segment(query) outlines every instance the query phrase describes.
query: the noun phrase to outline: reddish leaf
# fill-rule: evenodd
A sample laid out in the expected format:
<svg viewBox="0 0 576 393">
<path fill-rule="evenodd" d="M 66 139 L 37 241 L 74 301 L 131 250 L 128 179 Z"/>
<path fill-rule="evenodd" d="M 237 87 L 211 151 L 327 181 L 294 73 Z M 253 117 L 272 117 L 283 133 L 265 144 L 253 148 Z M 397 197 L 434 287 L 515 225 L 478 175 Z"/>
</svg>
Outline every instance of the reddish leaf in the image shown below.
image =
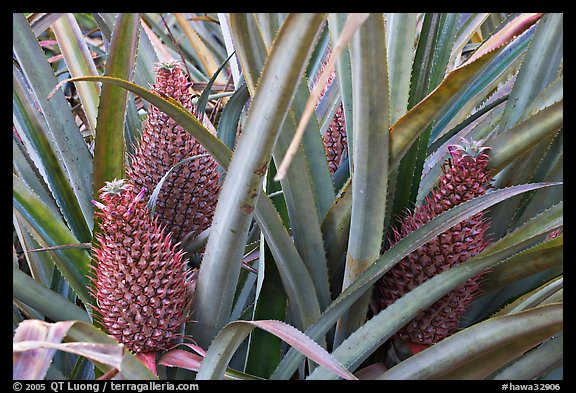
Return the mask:
<svg viewBox="0 0 576 393">
<path fill-rule="evenodd" d="M 203 358 L 200 355 L 186 351 L 177 349 L 173 349 L 162 356 L 158 362 L 158 364 L 163 365 L 169 367 L 178 367 L 194 371 L 198 371 Z"/>
<path fill-rule="evenodd" d="M 136 355 L 136 359 L 137 358 L 156 375 L 157 375 L 156 361 L 156 356 L 157 352 L 142 352 L 137 354 Z"/>
</svg>

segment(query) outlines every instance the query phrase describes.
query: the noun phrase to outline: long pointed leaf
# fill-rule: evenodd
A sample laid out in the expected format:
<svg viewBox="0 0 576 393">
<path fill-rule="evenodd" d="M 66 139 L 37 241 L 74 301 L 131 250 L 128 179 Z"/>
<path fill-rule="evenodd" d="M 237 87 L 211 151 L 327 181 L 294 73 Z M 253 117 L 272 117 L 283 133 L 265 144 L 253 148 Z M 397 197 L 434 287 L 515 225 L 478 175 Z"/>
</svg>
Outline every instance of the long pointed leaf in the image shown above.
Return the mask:
<svg viewBox="0 0 576 393">
<path fill-rule="evenodd" d="M 90 323 L 91 321 L 86 311 L 81 309 L 60 295 L 39 283 L 26 274 L 15 268 L 13 270 L 13 297 L 41 312 L 54 321 L 73 320 L 82 320 Z"/>
<path fill-rule="evenodd" d="M 461 90 L 461 86 L 474 79 L 489 61 L 493 59 L 499 51 L 497 50 L 488 53 L 474 62 L 469 63 L 454 70 L 448 74 L 441 84 L 397 121 L 390 129 L 391 140 L 390 157 L 391 170 L 397 165 L 402 157 L 424 129 L 435 117 L 438 113 L 450 104 L 452 98 Z"/>
<path fill-rule="evenodd" d="M 497 170 L 501 169 L 518 157 L 524 154 L 531 149 L 544 139 L 552 138 L 562 126 L 563 122 L 563 99 L 549 107 L 542 110 L 503 133 L 489 140 L 487 144 L 494 147 L 491 153 L 492 158 L 490 162 L 490 167 Z"/>
<path fill-rule="evenodd" d="M 562 304 L 553 304 L 540 307 L 512 315 L 491 319 L 455 334 L 440 343 L 425 350 L 387 371 L 378 379 L 436 379 L 440 378 L 455 379 L 479 379 L 484 378 L 511 360 L 519 356 L 527 350 L 562 330 L 563 312 Z"/>
<path fill-rule="evenodd" d="M 563 235 L 532 248 L 512 258 L 505 264 L 500 265 L 491 270 L 485 277 L 485 282 L 482 286 L 484 291 L 502 288 L 524 278 L 542 271 L 556 267 L 561 267 L 563 263 Z"/>
<path fill-rule="evenodd" d="M 71 76 L 94 75 L 99 75 L 77 21 L 71 13 L 67 13 L 53 23 L 51 27 L 55 35 L 67 66 Z M 100 91 L 99 86 L 90 83 L 82 82 L 77 84 L 78 94 L 82 103 L 82 106 L 88 120 L 89 125 L 92 130 L 96 130 L 96 120 L 97 116 Z"/>
<path fill-rule="evenodd" d="M 22 14 L 13 13 L 13 48 L 19 63 L 29 84 L 32 89 L 49 128 L 48 138 L 53 149 L 58 154 L 58 158 L 62 163 L 84 217 L 86 228 L 93 228 L 93 209 L 90 202 L 92 186 L 92 160 L 88 149 L 76 124 L 62 90 L 55 91 L 51 100 L 46 98 L 57 83 L 56 77 L 28 23 Z M 86 240 L 82 232 L 77 235 Z"/>
<path fill-rule="evenodd" d="M 266 321 L 239 321 L 233 322 L 226 326 L 218 335 L 207 352 L 197 376 L 198 380 L 209 379 L 222 379 L 229 361 L 236 349 L 241 343 L 255 327 L 262 329 L 279 337 L 287 343 L 313 360 L 335 372 L 342 377 L 348 379 L 357 379 L 333 359 L 330 354 L 300 331 L 291 326 L 280 321 L 268 320 Z"/>
<path fill-rule="evenodd" d="M 192 325 L 195 337 L 201 345 L 207 345 L 216 334 L 229 320 L 234 292 L 241 264 L 243 250 L 254 209 L 261 188 L 263 176 L 271 156 L 271 151 L 295 92 L 297 82 L 302 76 L 314 42 L 324 21 L 324 14 L 293 14 L 286 19 L 269 56 L 257 89 L 254 95 L 243 133 L 240 139 L 221 190 L 218 205 L 215 212 L 209 238 L 200 272 L 195 299 L 197 324 Z"/>
<path fill-rule="evenodd" d="M 106 181 L 123 178 L 125 171 L 125 154 L 126 146 L 124 138 L 124 130 L 127 101 L 127 94 L 125 90 L 112 85 L 103 85 L 98 114 L 94 158 L 94 171 L 93 190 L 96 194 Z M 112 36 L 112 40 L 109 48 L 105 74 L 110 76 L 129 80 L 133 72 L 135 61 L 138 38 L 140 14 L 136 13 L 128 13 L 118 15 Z"/>
<path fill-rule="evenodd" d="M 54 263 L 49 255 L 45 253 L 37 253 L 29 252 L 29 250 L 40 247 L 38 243 L 30 234 L 28 230 L 27 225 L 18 218 L 18 214 L 14 213 L 13 216 L 13 224 L 17 234 L 23 252 L 26 258 L 31 275 L 37 282 L 45 286 L 49 287 L 52 280 L 54 269 Z"/>
<path fill-rule="evenodd" d="M 494 375 L 489 379 L 510 381 L 511 380 L 531 380 L 539 377 L 553 365 L 562 360 L 563 356 L 563 333 L 552 339 L 547 341 L 537 348 L 528 352 L 513 363 L 500 370 Z"/>
<path fill-rule="evenodd" d="M 559 65 L 563 57 L 563 14 L 550 13 L 543 16 L 537 26 L 521 70 L 518 75 L 516 84 L 511 94 L 499 129 L 500 133 L 516 124 L 532 101 L 543 89 L 556 79 Z"/>
<path fill-rule="evenodd" d="M 45 246 L 50 246 L 79 243 L 79 241 L 58 217 L 55 217 L 53 212 L 27 187 L 15 176 L 13 176 L 13 199 L 15 208 L 31 227 L 37 231 L 40 237 L 39 242 L 44 243 Z M 86 251 L 78 249 L 69 249 L 67 250 L 56 250 L 55 253 L 61 257 L 55 259 L 58 268 L 82 301 L 86 304 L 90 304 L 90 296 L 87 289 L 88 281 L 90 258 Z"/>
<path fill-rule="evenodd" d="M 293 167 L 282 180 L 281 183 L 289 213 L 291 230 L 296 246 L 314 281 L 321 308 L 326 307 L 330 300 L 324 248 L 320 228 L 320 217 L 332 202 L 333 196 L 332 184 L 327 164 L 324 158 L 324 147 L 317 129 L 310 123 L 305 131 L 307 146 L 303 142 L 299 147 L 293 160 Z M 255 67 L 244 73 L 248 79 L 260 73 L 263 67 L 261 52 L 267 53 L 268 49 L 265 45 L 265 38 L 263 34 L 258 37 L 260 29 L 253 31 L 247 30 L 250 24 L 238 23 L 237 19 L 246 19 L 242 16 L 234 16 L 231 20 L 241 62 L 245 67 Z M 300 79 L 290 111 L 273 149 L 273 157 L 277 165 L 285 155 L 296 132 L 296 125 L 310 96 L 304 78 Z M 258 81 L 248 80 L 247 86 L 255 86 Z M 323 167 L 318 166 L 323 163 L 313 160 L 324 160 Z M 251 96 L 256 93 L 251 89 Z M 259 19 L 267 19 L 264 15 Z"/>
<path fill-rule="evenodd" d="M 388 159 L 389 137 L 388 130 L 390 125 L 389 110 L 389 92 L 387 78 L 382 82 L 381 76 L 388 74 L 384 18 L 383 14 L 371 14 L 355 35 L 351 43 L 353 81 L 353 106 L 355 113 L 363 113 L 367 116 L 354 116 L 355 161 L 352 176 L 352 207 L 350 232 L 343 289 L 347 288 L 359 275 L 379 257 L 384 229 L 388 176 Z M 343 341 L 347 336 L 364 322 L 370 299 L 366 294 L 340 320 L 336 329 L 335 346 Z M 371 88 L 380 81 L 379 89 Z"/>
<path fill-rule="evenodd" d="M 89 241 L 91 234 L 82 209 L 82 205 L 69 182 L 66 170 L 58 157 L 62 155 L 50 140 L 50 132 L 47 128 L 46 122 L 38 112 L 34 104 L 35 100 L 29 92 L 20 72 L 14 66 L 13 71 L 13 116 L 15 125 L 28 151 L 32 153 L 31 157 L 49 188 L 55 201 L 60 208 L 60 212 L 76 236 L 84 241 Z M 42 200 L 50 201 L 51 197 Z M 53 202 L 47 202 L 52 206 Z"/>
<path fill-rule="evenodd" d="M 416 13 L 392 13 L 386 15 L 386 26 L 388 66 L 390 95 L 390 121 L 392 124 L 408 110 L 408 102 L 410 87 L 410 79 L 414 52 L 413 43 L 416 31 Z"/>
</svg>

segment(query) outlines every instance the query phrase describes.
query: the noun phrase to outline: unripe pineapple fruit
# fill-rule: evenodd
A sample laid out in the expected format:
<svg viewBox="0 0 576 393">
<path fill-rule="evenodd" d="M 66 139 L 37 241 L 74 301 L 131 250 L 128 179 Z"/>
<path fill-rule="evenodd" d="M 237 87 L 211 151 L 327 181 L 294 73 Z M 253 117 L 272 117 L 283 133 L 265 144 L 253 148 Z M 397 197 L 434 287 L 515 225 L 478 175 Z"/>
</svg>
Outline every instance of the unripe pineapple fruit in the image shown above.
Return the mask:
<svg viewBox="0 0 576 393">
<path fill-rule="evenodd" d="M 155 205 L 155 213 L 166 228 L 166 233 L 171 232 L 175 242 L 179 242 L 190 232 L 194 237 L 209 227 L 215 210 L 220 184 L 220 175 L 217 162 L 210 155 L 194 159 L 176 167 L 163 183 Z M 143 127 L 141 140 L 131 159 L 131 165 L 127 169 L 127 175 L 136 185 L 145 187 L 151 193 L 165 173 L 184 159 L 208 153 L 203 146 L 171 118 L 151 104 L 149 113 Z M 189 90 L 190 84 L 178 62 L 170 62 L 158 65 L 155 69 L 157 82 L 151 87 L 155 93 L 172 98 L 180 103 L 186 109 L 192 112 L 192 102 Z"/>
<path fill-rule="evenodd" d="M 101 219 L 101 230 L 96 237 L 96 243 L 93 250 L 94 260 L 93 294 L 96 300 L 99 317 L 109 333 L 133 352 L 155 352 L 167 349 L 171 346 L 187 314 L 192 297 L 195 282 L 186 266 L 182 251 L 176 251 L 170 234 L 166 235 L 155 219 L 150 219 L 143 196 L 144 191 L 123 180 L 115 180 L 107 183 L 99 192 L 100 202 L 92 201 L 101 210 L 95 214 Z"/>
<path fill-rule="evenodd" d="M 373 305 L 377 312 L 387 307 L 408 292 L 437 274 L 466 261 L 483 250 L 489 243 L 486 237 L 488 226 L 483 211 L 461 222 L 414 251 L 389 270 L 377 283 L 374 288 Z M 438 185 L 416 210 L 402 220 L 400 230 L 394 232 L 394 238 L 390 240 L 391 246 L 438 215 L 457 205 L 482 195 L 490 188 L 491 175 L 487 169 L 489 158 L 485 148 L 474 142 L 463 145 L 450 145 L 451 158 L 446 162 Z M 478 274 L 437 301 L 427 309 L 423 310 L 397 333 L 397 337 L 411 343 L 421 345 L 430 345 L 436 343 L 450 335 L 457 329 L 460 318 L 466 307 L 478 294 L 479 280 L 483 274 Z"/>
</svg>

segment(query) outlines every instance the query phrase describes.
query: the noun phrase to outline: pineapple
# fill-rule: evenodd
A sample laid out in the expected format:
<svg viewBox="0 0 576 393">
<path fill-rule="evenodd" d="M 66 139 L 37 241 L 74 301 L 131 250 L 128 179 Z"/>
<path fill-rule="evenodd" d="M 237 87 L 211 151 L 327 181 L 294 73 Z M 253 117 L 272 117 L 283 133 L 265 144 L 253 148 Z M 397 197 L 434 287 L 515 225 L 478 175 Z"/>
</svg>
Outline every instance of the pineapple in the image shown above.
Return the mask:
<svg viewBox="0 0 576 393">
<path fill-rule="evenodd" d="M 467 260 L 480 252 L 489 244 L 486 234 L 488 224 L 483 211 L 472 217 L 456 225 L 411 253 L 386 273 L 375 285 L 372 306 L 375 312 L 382 310 L 411 290 L 435 275 Z M 490 148 L 484 147 L 478 142 L 466 142 L 462 145 L 453 145 L 449 147 L 451 158 L 446 162 L 438 185 L 426 199 L 422 205 L 402 220 L 400 230 L 394 232 L 394 238 L 389 241 L 392 246 L 413 231 L 440 214 L 454 206 L 482 195 L 490 188 L 491 175 L 487 169 L 489 157 L 486 151 Z M 457 329 L 460 317 L 467 306 L 477 295 L 482 274 L 478 274 L 440 299 L 428 308 L 422 311 L 397 333 L 397 337 L 411 344 L 413 348 L 422 348 L 436 343 L 450 335 Z"/>
<path fill-rule="evenodd" d="M 330 172 L 332 175 L 338 168 L 342 159 L 346 157 L 348 149 L 346 127 L 342 104 L 341 102 L 330 124 L 323 137 L 323 141 Z M 330 86 L 333 82 L 336 76 L 335 71 L 332 71 L 330 75 L 326 86 L 320 95 L 320 101 Z M 326 60 L 322 65 L 318 73 L 320 75 L 326 66 L 328 61 Z M 330 58 L 328 53 L 327 59 Z M 313 83 L 316 84 L 317 80 Z"/>
<path fill-rule="evenodd" d="M 323 137 L 324 145 L 331 175 L 332 175 L 338 168 L 342 159 L 346 157 L 348 148 L 347 143 L 347 136 L 345 123 L 342 104 L 341 103 L 336 112 L 332 121 Z"/>
<path fill-rule="evenodd" d="M 181 242 L 189 233 L 193 238 L 210 226 L 217 202 L 217 197 L 220 187 L 220 175 L 217 162 L 210 156 L 205 156 L 187 162 L 175 168 L 163 183 L 154 209 L 160 222 L 165 228 L 166 233 L 172 232 L 172 239 L 176 242 Z M 151 104 L 148 117 L 143 127 L 142 138 L 131 159 L 131 165 L 127 169 L 127 175 L 132 183 L 140 187 L 145 187 L 150 193 L 169 169 L 186 158 L 207 153 L 203 146 L 172 119 Z M 189 91 L 190 86 L 180 64 L 176 62 L 168 62 L 155 66 L 156 82 L 152 87 L 153 91 L 162 96 L 167 96 L 179 102 L 183 107 L 192 112 L 192 103 Z"/>
<path fill-rule="evenodd" d="M 93 253 L 95 261 L 93 294 L 96 300 L 99 317 L 109 333 L 135 353 L 156 352 L 169 349 L 187 315 L 194 289 L 195 278 L 191 271 L 187 270 L 183 252 L 176 250 L 170 234 L 166 235 L 157 220 L 149 217 L 144 199 L 144 189 L 140 190 L 132 184 L 123 180 L 115 180 L 106 184 L 99 192 L 99 197 L 102 202 L 92 201 L 101 211 L 95 214 L 101 218 L 101 232 L 97 235 Z"/>
</svg>

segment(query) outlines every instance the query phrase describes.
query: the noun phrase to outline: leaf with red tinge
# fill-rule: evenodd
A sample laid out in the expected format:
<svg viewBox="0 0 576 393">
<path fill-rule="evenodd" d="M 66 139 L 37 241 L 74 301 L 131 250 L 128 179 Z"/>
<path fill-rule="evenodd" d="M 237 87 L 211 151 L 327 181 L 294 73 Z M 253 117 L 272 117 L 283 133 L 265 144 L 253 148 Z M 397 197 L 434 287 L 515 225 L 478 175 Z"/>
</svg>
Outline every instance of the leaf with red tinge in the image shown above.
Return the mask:
<svg viewBox="0 0 576 393">
<path fill-rule="evenodd" d="M 199 371 L 202 360 L 202 356 L 186 351 L 177 349 L 173 349 L 165 354 L 159 359 L 158 364 L 163 365 L 169 367 L 178 367 L 194 371 Z"/>
<path fill-rule="evenodd" d="M 57 349 L 76 354 L 101 363 L 120 369 L 124 353 L 124 347 L 120 344 L 106 344 L 82 342 L 63 343 L 61 342 L 71 328 L 78 321 L 66 321 L 51 323 L 38 320 L 25 320 L 17 327 L 13 340 L 13 379 L 20 380 L 43 379 Z"/>
<path fill-rule="evenodd" d="M 381 363 L 376 363 L 368 366 L 360 370 L 355 373 L 356 377 L 361 380 L 373 380 L 375 377 L 380 375 L 387 371 L 387 367 Z"/>
<path fill-rule="evenodd" d="M 278 337 L 309 358 L 332 372 L 345 379 L 356 380 L 357 378 L 338 362 L 334 357 L 308 336 L 292 326 L 278 320 L 262 320 L 260 321 L 237 321 L 230 323 L 220 331 L 209 348 L 198 372 L 197 379 L 222 379 L 231 358 L 239 346 L 255 327 L 262 329 Z"/>
<path fill-rule="evenodd" d="M 157 375 L 156 361 L 156 356 L 157 352 L 142 352 L 136 354 L 136 358 L 137 358 L 149 369 L 156 375 Z"/>
</svg>

